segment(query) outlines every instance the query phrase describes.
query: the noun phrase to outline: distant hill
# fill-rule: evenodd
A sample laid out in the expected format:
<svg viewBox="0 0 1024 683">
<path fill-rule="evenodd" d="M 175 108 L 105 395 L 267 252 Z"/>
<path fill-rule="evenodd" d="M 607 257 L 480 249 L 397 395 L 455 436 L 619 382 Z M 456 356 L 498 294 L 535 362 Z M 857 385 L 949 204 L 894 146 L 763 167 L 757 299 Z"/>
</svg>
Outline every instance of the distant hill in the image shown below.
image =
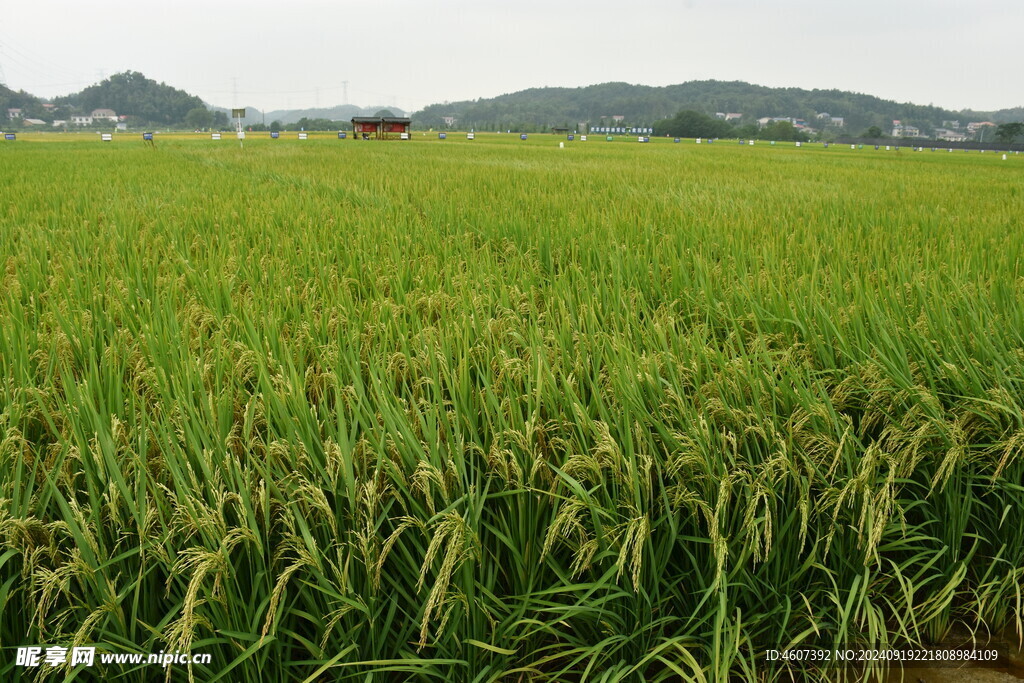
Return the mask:
<svg viewBox="0 0 1024 683">
<path fill-rule="evenodd" d="M 803 119 L 816 129 L 819 112 L 842 118 L 844 132 L 858 134 L 874 125 L 887 131 L 895 118 L 928 132 L 947 121 L 959 121 L 963 126 L 970 121 L 987 120 L 999 123 L 1024 119 L 1024 108 L 1005 109 L 997 112 L 953 111 L 937 107 L 890 101 L 869 95 L 838 90 L 808 90 L 797 88 L 773 88 L 736 81 L 705 80 L 660 87 L 637 85 L 618 82 L 573 88 L 535 88 L 490 98 L 430 105 L 413 116 L 417 127 L 445 127 L 444 117 L 453 117 L 458 127 L 482 130 L 521 129 L 546 129 L 553 126 L 575 127 L 580 121 L 599 126 L 602 121 L 612 126 L 612 117 L 621 117 L 624 124 L 644 125 L 673 116 L 681 110 L 692 110 L 712 115 L 719 112 L 743 114 L 735 123 L 750 124 L 763 117 L 789 117 Z"/>
<path fill-rule="evenodd" d="M 41 118 L 46 115 L 46 111 L 42 106 L 42 99 L 23 91 L 15 91 L 0 83 L 0 128 L 11 125 L 6 115 L 9 108 L 21 109 L 23 118 Z"/>
<path fill-rule="evenodd" d="M 15 91 L 0 82 L 0 102 L 3 106 L 3 114 L 6 115 L 6 108 L 26 108 L 41 104 L 41 100 L 37 97 L 23 91 Z"/>
<path fill-rule="evenodd" d="M 864 94 L 835 90 L 807 90 L 799 88 L 772 88 L 744 82 L 705 80 L 660 87 L 615 82 L 574 88 L 534 88 L 490 98 L 433 104 L 411 115 L 416 128 L 444 128 L 452 117 L 459 129 L 498 130 L 548 130 L 555 125 L 576 128 L 580 122 L 596 125 L 652 125 L 683 110 L 740 115 L 729 122 L 737 126 L 749 125 L 764 117 L 786 117 L 805 120 L 814 129 L 828 126 L 835 116 L 843 119 L 843 126 L 832 126 L 836 133 L 858 135 L 873 126 L 889 132 L 895 119 L 926 134 L 955 120 L 963 126 L 972 121 L 1012 122 L 1024 121 L 1024 106 L 992 112 L 970 110 L 954 111 L 931 106 L 895 102 Z M 129 117 L 130 124 L 190 127 L 226 126 L 232 109 L 209 105 L 194 95 L 148 78 L 137 72 L 128 71 L 112 76 L 77 93 L 53 99 L 45 108 L 43 100 L 25 92 L 16 92 L 0 84 L 0 116 L 9 108 L 21 108 L 24 116 L 50 121 L 104 107 Z M 284 125 L 295 124 L 303 119 L 324 122 L 348 120 L 357 115 L 370 115 L 387 108 L 398 116 L 410 115 L 397 107 L 341 105 L 321 108 L 263 111 L 247 105 L 246 126 L 277 121 Z M 209 109 L 215 116 L 188 116 L 193 109 Z"/>
<path fill-rule="evenodd" d="M 190 110 L 204 107 L 203 100 L 184 91 L 148 78 L 137 72 L 127 71 L 112 76 L 77 93 L 53 99 L 55 104 L 70 107 L 83 113 L 102 108 L 114 110 L 118 115 L 133 117 L 135 123 L 145 124 L 176 125 L 183 123 Z"/>
</svg>

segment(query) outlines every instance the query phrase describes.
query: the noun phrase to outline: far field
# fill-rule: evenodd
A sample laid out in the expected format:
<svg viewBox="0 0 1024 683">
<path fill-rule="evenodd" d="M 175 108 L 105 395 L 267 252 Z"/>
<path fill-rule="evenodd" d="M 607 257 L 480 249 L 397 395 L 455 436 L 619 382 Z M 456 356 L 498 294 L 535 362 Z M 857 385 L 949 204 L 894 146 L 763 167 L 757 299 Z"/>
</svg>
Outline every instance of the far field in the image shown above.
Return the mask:
<svg viewBox="0 0 1024 683">
<path fill-rule="evenodd" d="M 212 664 L 173 668 L 173 680 L 224 681 L 775 681 L 809 669 L 808 681 L 854 674 L 765 659 L 765 650 L 789 647 L 876 648 L 946 644 L 968 632 L 1017 640 L 1024 612 L 1024 155 L 758 144 L 573 140 L 547 135 L 416 135 L 409 143 L 261 134 L 244 141 L 158 135 L 154 149 L 134 135 L 21 135 L 0 153 L 0 679 L 36 676 L 14 662 L 17 646 L 93 645 L 106 652 L 188 651 L 212 654 Z M 147 682 L 165 673 L 144 665 L 80 673 Z"/>
</svg>

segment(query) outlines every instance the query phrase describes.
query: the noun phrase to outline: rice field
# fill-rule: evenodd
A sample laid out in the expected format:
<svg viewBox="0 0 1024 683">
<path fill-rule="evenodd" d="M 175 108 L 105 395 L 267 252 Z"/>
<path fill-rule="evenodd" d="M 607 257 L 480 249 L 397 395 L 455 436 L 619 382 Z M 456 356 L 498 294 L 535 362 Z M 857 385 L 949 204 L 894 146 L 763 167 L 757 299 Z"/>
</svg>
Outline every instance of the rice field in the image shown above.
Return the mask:
<svg viewBox="0 0 1024 683">
<path fill-rule="evenodd" d="M 18 646 L 95 646 L 100 653 L 210 653 L 210 664 L 78 666 L 70 679 L 229 681 L 716 681 L 835 680 L 880 670 L 766 659 L 767 648 L 914 647 L 948 642 L 954 632 L 1019 641 L 1024 613 L 1024 159 L 988 154 L 781 146 L 589 140 L 478 134 L 476 141 L 416 134 L 411 142 L 358 142 L 330 137 L 230 140 L 158 135 L 153 150 L 137 139 L 25 135 L 0 151 L 0 678 L 62 681 L 71 668 L 17 666 Z"/>
</svg>

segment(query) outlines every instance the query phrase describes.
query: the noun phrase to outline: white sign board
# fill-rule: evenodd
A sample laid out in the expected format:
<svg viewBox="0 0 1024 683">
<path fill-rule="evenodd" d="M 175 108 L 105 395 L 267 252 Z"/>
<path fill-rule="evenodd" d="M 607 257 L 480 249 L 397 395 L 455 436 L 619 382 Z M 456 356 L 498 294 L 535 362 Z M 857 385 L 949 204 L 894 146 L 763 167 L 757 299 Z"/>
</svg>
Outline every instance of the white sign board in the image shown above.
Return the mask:
<svg viewBox="0 0 1024 683">
<path fill-rule="evenodd" d="M 220 140 L 221 138 L 221 134 L 219 133 L 212 133 L 211 135 L 211 139 L 214 140 Z"/>
<path fill-rule="evenodd" d="M 236 134 L 239 140 L 244 140 L 246 135 L 244 131 L 240 131 Z"/>
<path fill-rule="evenodd" d="M 107 142 L 113 141 L 112 140 L 112 134 L 108 133 L 105 133 L 101 134 L 101 140 Z"/>
<path fill-rule="evenodd" d="M 307 133 L 301 131 L 298 135 L 298 139 L 301 140 L 306 140 L 307 138 Z"/>
</svg>

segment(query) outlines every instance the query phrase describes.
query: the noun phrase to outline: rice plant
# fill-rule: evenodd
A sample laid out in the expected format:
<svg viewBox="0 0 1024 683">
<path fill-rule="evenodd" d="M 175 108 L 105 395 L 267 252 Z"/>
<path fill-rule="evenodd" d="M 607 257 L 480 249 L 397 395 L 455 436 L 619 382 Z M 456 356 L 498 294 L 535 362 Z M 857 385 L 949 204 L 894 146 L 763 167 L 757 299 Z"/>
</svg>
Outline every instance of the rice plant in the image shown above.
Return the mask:
<svg viewBox="0 0 1024 683">
<path fill-rule="evenodd" d="M 24 645 L 95 646 L 99 652 L 205 652 L 209 665 L 110 665 L 101 675 L 122 680 L 257 681 L 775 681 L 865 677 L 885 671 L 766 660 L 766 649 L 928 646 L 965 634 L 1021 645 L 1024 562 L 1024 281 L 1020 161 L 983 155 L 660 143 L 637 146 L 482 134 L 473 142 L 418 137 L 409 144 L 248 139 L 245 146 L 167 135 L 152 149 L 127 141 L 28 139 L 0 148 L 0 674 L 25 680 L 63 679 L 68 667 L 18 667 L 13 652 Z"/>
</svg>

